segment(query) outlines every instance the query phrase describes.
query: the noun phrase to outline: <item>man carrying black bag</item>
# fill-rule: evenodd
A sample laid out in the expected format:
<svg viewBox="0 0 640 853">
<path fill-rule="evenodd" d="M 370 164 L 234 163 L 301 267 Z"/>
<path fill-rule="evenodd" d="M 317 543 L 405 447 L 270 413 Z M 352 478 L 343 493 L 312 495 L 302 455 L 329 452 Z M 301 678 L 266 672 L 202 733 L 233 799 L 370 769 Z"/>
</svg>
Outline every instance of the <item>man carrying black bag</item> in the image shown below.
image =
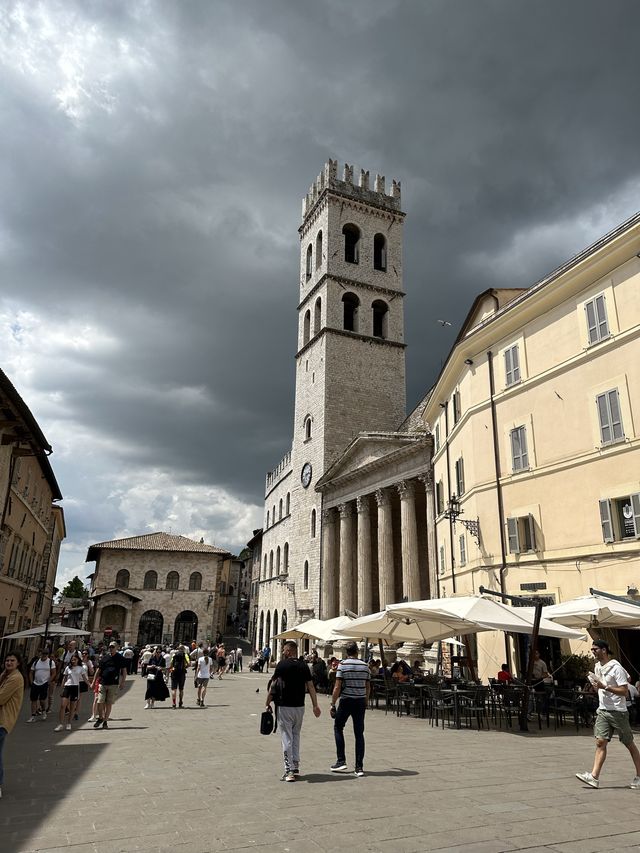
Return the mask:
<svg viewBox="0 0 640 853">
<path fill-rule="evenodd" d="M 265 707 L 271 711 L 271 703 L 275 701 L 277 708 L 277 718 L 281 733 L 284 767 L 283 781 L 292 782 L 299 776 L 300 758 L 300 733 L 304 714 L 305 692 L 309 693 L 313 706 L 314 717 L 320 717 L 321 710 L 318 705 L 316 692 L 308 665 L 298 659 L 297 643 L 288 640 L 283 647 L 283 659 L 277 664 L 270 684 Z"/>
</svg>

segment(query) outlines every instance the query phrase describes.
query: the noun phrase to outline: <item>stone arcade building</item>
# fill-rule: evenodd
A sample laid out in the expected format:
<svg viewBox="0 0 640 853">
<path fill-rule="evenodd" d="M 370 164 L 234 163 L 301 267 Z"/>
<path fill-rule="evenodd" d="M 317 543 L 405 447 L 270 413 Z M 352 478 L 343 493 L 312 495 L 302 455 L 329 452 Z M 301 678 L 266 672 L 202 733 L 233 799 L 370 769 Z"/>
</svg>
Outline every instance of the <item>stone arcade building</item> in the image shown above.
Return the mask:
<svg viewBox="0 0 640 853">
<path fill-rule="evenodd" d="M 429 533 L 433 530 L 433 493 L 429 476 L 432 442 L 421 418 L 425 400 L 408 419 L 405 408 L 405 357 L 402 270 L 403 217 L 400 182 L 393 181 L 389 195 L 379 174 L 370 188 L 368 172 L 361 171 L 358 184 L 354 183 L 352 167 L 345 165 L 342 180 L 337 177 L 337 163 L 330 159 L 304 199 L 302 213 L 294 426 L 292 447 L 266 478 L 264 525 L 262 539 L 256 643 L 272 642 L 273 635 L 310 616 L 328 618 L 346 610 L 364 614 L 406 597 L 413 599 L 435 594 L 435 581 L 429 568 L 435 566 L 435 549 Z"/>
<path fill-rule="evenodd" d="M 93 606 L 89 627 L 95 637 L 111 632 L 121 640 L 141 645 L 148 643 L 169 643 L 213 638 L 218 624 L 219 595 L 223 564 L 232 558 L 225 550 L 180 536 L 160 532 L 101 543 L 90 546 L 86 561 L 96 561 L 96 568 L 91 577 L 91 598 Z"/>
</svg>

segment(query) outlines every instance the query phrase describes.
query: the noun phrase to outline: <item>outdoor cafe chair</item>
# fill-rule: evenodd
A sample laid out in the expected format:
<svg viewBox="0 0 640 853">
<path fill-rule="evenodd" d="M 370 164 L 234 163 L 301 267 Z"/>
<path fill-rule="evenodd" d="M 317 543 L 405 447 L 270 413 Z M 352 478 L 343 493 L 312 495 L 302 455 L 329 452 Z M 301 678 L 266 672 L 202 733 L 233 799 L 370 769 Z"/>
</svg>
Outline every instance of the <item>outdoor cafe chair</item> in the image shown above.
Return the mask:
<svg viewBox="0 0 640 853">
<path fill-rule="evenodd" d="M 550 705 L 550 709 L 554 717 L 554 727 L 557 728 L 566 722 L 567 717 L 571 717 L 577 730 L 580 728 L 580 709 L 577 692 L 573 689 L 555 687 L 551 696 Z"/>
<path fill-rule="evenodd" d="M 489 688 L 485 687 L 477 687 L 462 691 L 458 691 L 459 713 L 460 718 L 465 717 L 470 728 L 472 719 L 476 721 L 479 730 L 484 727 L 486 721 L 487 731 L 489 728 L 488 706 L 489 702 Z"/>
<path fill-rule="evenodd" d="M 452 717 L 456 721 L 456 698 L 453 691 L 445 690 L 438 688 L 428 687 L 429 697 L 430 721 L 432 726 L 438 724 L 441 718 L 443 730 L 446 718 L 447 724 L 450 725 Z"/>
</svg>

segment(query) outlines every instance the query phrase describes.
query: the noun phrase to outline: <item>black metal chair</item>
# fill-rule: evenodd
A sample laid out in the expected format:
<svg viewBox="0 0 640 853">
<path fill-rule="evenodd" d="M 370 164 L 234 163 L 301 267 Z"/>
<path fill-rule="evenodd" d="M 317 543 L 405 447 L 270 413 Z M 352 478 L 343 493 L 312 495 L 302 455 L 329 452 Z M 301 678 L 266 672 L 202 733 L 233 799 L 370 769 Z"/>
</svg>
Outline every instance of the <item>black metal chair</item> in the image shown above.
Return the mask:
<svg viewBox="0 0 640 853">
<path fill-rule="evenodd" d="M 455 722 L 455 697 L 452 691 L 444 691 L 439 688 L 429 688 L 430 700 L 430 717 L 431 725 L 438 725 L 440 719 L 442 719 L 442 726 L 444 730 L 445 720 L 450 725 L 452 717 Z"/>
<path fill-rule="evenodd" d="M 468 726 L 471 727 L 472 720 L 476 721 L 479 730 L 484 727 L 486 721 L 487 731 L 489 728 L 489 717 L 488 713 L 489 697 L 489 689 L 486 687 L 479 687 L 474 690 L 459 692 L 458 698 L 460 718 L 466 719 Z"/>
</svg>

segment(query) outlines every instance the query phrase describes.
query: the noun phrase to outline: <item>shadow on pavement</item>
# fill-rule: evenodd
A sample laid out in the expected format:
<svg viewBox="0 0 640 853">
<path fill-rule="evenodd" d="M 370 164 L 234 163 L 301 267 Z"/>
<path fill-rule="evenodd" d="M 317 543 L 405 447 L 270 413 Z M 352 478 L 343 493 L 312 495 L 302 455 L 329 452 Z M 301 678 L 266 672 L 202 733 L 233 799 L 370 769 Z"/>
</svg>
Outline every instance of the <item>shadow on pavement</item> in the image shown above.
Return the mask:
<svg viewBox="0 0 640 853">
<path fill-rule="evenodd" d="M 355 778 L 353 772 L 341 771 L 342 772 L 318 774 L 304 774 L 299 781 L 314 784 L 319 783 L 352 780 Z M 394 778 L 414 776 L 420 775 L 418 771 L 414 771 L 397 768 L 392 768 L 382 771 L 365 771 L 365 777 L 379 777 Z"/>
</svg>

